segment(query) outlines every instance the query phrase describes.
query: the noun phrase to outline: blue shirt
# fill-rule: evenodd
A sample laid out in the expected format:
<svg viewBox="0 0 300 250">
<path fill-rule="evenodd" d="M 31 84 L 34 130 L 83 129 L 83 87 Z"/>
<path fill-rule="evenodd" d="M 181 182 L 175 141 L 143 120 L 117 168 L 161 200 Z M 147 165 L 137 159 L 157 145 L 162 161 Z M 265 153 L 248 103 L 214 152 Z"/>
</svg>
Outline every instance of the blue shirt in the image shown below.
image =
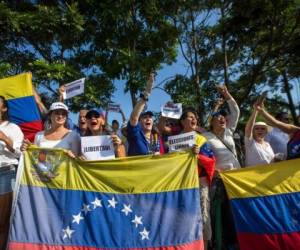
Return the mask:
<svg viewBox="0 0 300 250">
<path fill-rule="evenodd" d="M 129 145 L 128 148 L 128 156 L 142 155 L 146 155 L 157 152 L 158 153 L 162 150 L 159 148 L 163 145 L 160 144 L 160 138 L 156 135 L 151 135 L 150 141 L 146 139 L 142 128 L 139 122 L 135 127 L 131 126 L 130 122 L 128 122 L 127 127 L 127 134 L 128 132 L 127 139 Z"/>
<path fill-rule="evenodd" d="M 287 159 L 293 159 L 300 158 L 300 130 L 299 130 L 295 132 L 290 140 L 287 145 Z"/>
</svg>

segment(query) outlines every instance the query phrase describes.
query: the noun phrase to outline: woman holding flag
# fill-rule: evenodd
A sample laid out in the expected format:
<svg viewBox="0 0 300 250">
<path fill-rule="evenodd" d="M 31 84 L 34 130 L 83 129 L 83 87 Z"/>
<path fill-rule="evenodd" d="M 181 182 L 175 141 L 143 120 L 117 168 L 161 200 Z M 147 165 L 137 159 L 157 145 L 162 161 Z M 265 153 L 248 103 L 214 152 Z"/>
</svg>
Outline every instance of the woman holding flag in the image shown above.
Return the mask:
<svg viewBox="0 0 300 250">
<path fill-rule="evenodd" d="M 0 96 L 0 215 L 1 213 L 0 222 L 0 249 L 5 249 L 6 242 L 8 234 L 9 226 L 9 222 L 12 202 L 13 192 L 13 185 L 15 178 L 16 172 L 16 168 L 18 164 L 18 159 L 20 155 L 20 148 L 24 137 L 22 132 L 20 128 L 15 124 L 8 121 L 8 108 L 6 99 L 2 96 Z"/>
<path fill-rule="evenodd" d="M 48 129 L 37 133 L 35 136 L 34 144 L 40 147 L 53 148 L 61 148 L 67 150 L 68 155 L 73 158 L 79 155 L 80 151 L 80 138 L 77 132 L 69 130 L 67 127 L 68 111 L 68 107 L 64 103 L 60 102 L 54 102 L 50 107 L 48 116 L 50 125 Z M 20 150 L 25 151 L 28 147 L 31 144 L 29 140 L 25 139 Z"/>
<path fill-rule="evenodd" d="M 211 184 L 212 179 L 214 175 L 215 165 L 215 158 L 210 146 L 207 142 L 206 138 L 202 135 L 200 133 L 196 132 L 195 140 L 195 144 L 193 148 L 193 152 L 197 155 L 198 161 L 198 168 L 200 191 L 201 206 L 203 225 L 203 237 L 205 249 L 207 249 L 208 240 L 210 242 L 212 235 L 210 214 L 210 208 L 209 187 Z M 191 109 L 187 109 L 181 116 L 179 120 L 180 121 L 181 133 L 186 133 L 197 131 L 198 125 L 198 116 L 195 110 Z"/>
</svg>

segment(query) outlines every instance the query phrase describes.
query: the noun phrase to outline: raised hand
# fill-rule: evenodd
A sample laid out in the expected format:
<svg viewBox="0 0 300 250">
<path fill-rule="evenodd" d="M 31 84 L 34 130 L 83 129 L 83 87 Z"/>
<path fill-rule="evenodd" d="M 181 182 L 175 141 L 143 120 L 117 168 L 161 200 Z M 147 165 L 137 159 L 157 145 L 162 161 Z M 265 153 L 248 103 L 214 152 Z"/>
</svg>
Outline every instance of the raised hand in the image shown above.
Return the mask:
<svg viewBox="0 0 300 250">
<path fill-rule="evenodd" d="M 224 85 L 220 85 L 216 86 L 216 87 L 218 91 L 226 100 L 231 98 L 231 96 L 226 86 Z"/>
<path fill-rule="evenodd" d="M 259 112 L 263 110 L 264 108 L 264 102 L 260 100 L 257 100 L 254 104 L 253 106 L 256 111 Z"/>
<path fill-rule="evenodd" d="M 62 102 L 64 101 L 65 85 L 64 84 L 60 86 L 58 90 L 59 97 L 59 101 Z"/>
<path fill-rule="evenodd" d="M 150 94 L 154 83 L 154 79 L 155 75 L 152 71 L 152 73 L 150 73 L 146 86 L 145 92 L 149 94 Z"/>
</svg>

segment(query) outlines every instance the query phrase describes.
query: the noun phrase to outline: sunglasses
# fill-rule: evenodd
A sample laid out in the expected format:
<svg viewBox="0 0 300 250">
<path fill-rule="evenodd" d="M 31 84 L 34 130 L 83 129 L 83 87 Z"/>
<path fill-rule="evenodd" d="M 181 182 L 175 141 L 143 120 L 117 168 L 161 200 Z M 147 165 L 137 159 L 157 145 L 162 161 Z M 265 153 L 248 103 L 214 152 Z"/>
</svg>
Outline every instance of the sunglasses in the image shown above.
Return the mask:
<svg viewBox="0 0 300 250">
<path fill-rule="evenodd" d="M 96 118 L 96 119 L 100 117 L 100 114 L 95 113 L 93 114 L 88 115 L 87 114 L 86 119 L 89 119 Z"/>
<path fill-rule="evenodd" d="M 258 130 L 265 131 L 268 130 L 264 127 L 256 127 L 253 129 Z"/>
<path fill-rule="evenodd" d="M 54 110 L 53 113 L 54 115 L 58 115 L 67 116 L 68 113 L 66 111 L 62 110 Z"/>
</svg>

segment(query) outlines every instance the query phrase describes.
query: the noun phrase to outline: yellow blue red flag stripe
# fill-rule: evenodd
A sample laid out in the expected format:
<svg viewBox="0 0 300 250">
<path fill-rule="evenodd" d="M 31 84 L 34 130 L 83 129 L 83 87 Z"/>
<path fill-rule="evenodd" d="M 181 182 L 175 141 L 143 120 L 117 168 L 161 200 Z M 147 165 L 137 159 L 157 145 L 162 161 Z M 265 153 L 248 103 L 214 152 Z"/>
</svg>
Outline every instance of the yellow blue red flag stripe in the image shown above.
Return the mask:
<svg viewBox="0 0 300 250">
<path fill-rule="evenodd" d="M 6 78 L 0 80 L 0 95 L 4 96 L 8 102 L 9 114 L 9 120 L 14 123 L 20 126 L 26 138 L 27 138 L 33 141 L 35 134 L 42 129 L 42 124 L 40 115 L 36 104 L 34 99 L 32 85 L 32 77 L 31 73 L 24 73 L 22 74 Z"/>
<path fill-rule="evenodd" d="M 298 159 L 268 165 L 246 168 L 241 170 L 224 172 L 221 176 L 226 188 L 230 201 L 233 212 L 239 242 L 241 250 L 256 249 L 300 249 L 300 160 Z"/>
<path fill-rule="evenodd" d="M 164 156 L 142 156 L 110 161 L 87 162 L 77 161 L 68 158 L 63 151 L 32 148 L 24 155 L 24 165 L 21 169 L 20 184 L 14 209 L 9 241 L 9 249 L 66 249 L 70 250 L 81 249 L 113 249 L 194 250 L 203 249 L 201 218 L 197 171 L 197 159 L 193 154 L 185 152 L 177 153 Z"/>
</svg>

